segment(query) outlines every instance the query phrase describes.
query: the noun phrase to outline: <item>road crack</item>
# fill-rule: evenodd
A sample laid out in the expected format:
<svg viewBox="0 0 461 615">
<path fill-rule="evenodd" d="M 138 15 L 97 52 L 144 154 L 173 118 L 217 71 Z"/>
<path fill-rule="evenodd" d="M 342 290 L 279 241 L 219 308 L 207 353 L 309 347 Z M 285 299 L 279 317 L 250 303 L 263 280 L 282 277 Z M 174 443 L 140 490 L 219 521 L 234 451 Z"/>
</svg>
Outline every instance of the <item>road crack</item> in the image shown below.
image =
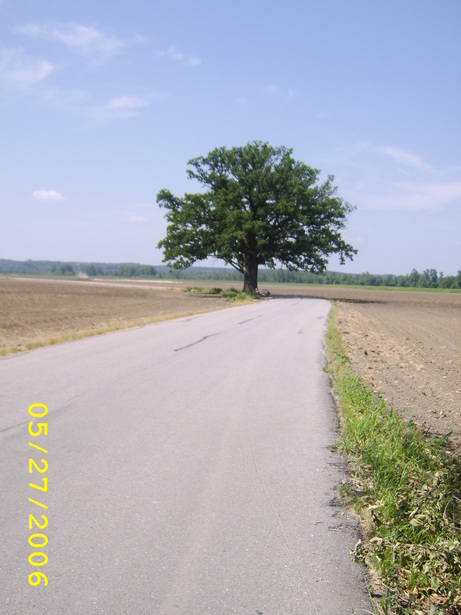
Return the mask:
<svg viewBox="0 0 461 615">
<path fill-rule="evenodd" d="M 198 344 L 204 341 L 209 338 L 220 334 L 218 333 L 214 333 L 216 334 L 212 334 L 205 336 L 198 340 L 192 343 L 176 349 L 174 349 L 174 352 L 176 352 L 189 348 Z"/>
</svg>

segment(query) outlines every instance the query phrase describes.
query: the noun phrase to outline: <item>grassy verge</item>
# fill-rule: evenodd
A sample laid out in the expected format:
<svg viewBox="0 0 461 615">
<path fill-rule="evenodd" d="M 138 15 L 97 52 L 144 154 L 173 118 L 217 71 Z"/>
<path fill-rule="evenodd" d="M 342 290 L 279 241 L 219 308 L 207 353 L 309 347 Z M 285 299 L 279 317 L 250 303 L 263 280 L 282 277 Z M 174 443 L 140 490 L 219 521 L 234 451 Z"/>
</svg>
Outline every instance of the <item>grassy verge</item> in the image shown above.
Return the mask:
<svg viewBox="0 0 461 615">
<path fill-rule="evenodd" d="M 362 519 L 363 538 L 355 547 L 353 555 L 368 566 L 377 582 L 374 588 L 378 607 L 386 614 L 438 614 L 461 615 L 461 460 L 450 453 L 448 438 L 425 437 L 414 423 L 405 421 L 400 414 L 387 407 L 383 399 L 377 396 L 357 377 L 353 375 L 348 357 L 344 353 L 339 332 L 336 325 L 336 312 L 333 308 L 330 318 L 327 339 L 328 368 L 341 411 L 341 441 L 334 447 L 348 458 L 350 467 L 349 481 L 341 489 L 341 495 L 348 505 L 352 506 Z"/>
</svg>

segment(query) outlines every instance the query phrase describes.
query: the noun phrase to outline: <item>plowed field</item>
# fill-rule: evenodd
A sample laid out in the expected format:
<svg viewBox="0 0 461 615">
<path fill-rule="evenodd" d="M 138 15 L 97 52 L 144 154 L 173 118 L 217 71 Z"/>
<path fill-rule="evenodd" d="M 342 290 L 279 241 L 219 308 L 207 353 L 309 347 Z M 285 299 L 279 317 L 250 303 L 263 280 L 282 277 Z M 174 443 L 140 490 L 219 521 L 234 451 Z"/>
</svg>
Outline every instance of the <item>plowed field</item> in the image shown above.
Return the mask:
<svg viewBox="0 0 461 615">
<path fill-rule="evenodd" d="M 226 305 L 223 298 L 179 292 L 172 284 L 171 290 L 153 283 L 147 284 L 118 283 L 19 278 L 0 278 L 0 352 L 23 350 L 35 345 L 52 343 L 131 326 L 184 315 L 218 309 Z"/>
</svg>

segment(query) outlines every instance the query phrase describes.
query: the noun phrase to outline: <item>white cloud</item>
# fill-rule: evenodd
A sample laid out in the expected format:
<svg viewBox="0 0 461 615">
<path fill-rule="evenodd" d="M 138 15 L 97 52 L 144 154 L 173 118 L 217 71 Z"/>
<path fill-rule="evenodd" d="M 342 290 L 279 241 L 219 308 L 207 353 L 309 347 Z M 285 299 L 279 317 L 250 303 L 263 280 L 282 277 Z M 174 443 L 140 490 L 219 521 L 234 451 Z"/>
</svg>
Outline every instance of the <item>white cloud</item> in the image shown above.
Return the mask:
<svg viewBox="0 0 461 615">
<path fill-rule="evenodd" d="M 406 166 L 423 171 L 432 172 L 434 169 L 423 161 L 421 156 L 392 147 L 388 146 L 386 147 L 378 148 L 378 151 L 383 154 L 397 162 Z"/>
<path fill-rule="evenodd" d="M 108 35 L 101 31 L 93 27 L 74 23 L 66 24 L 44 24 L 40 25 L 34 24 L 30 24 L 16 28 L 16 32 L 35 38 L 39 38 L 59 42 L 63 44 L 70 49 L 77 52 L 87 54 L 95 54 L 107 58 L 120 53 L 127 43 L 116 37 Z"/>
<path fill-rule="evenodd" d="M 413 211 L 440 211 L 445 210 L 447 206 L 457 203 L 461 205 L 461 182 L 433 183 L 398 182 L 391 185 L 388 193 L 372 194 L 365 192 L 357 192 L 354 201 L 360 208 L 367 209 Z"/>
<path fill-rule="evenodd" d="M 152 92 L 144 96 L 121 96 L 113 98 L 107 103 L 101 106 L 90 109 L 89 114 L 96 118 L 104 120 L 112 120 L 133 118 L 139 115 L 143 109 L 148 108 L 152 100 L 161 100 L 169 95 L 165 92 Z"/>
<path fill-rule="evenodd" d="M 167 50 L 163 52 L 161 51 L 156 54 L 160 57 L 166 57 L 171 60 L 176 61 L 182 61 L 186 58 L 185 57 L 184 55 L 176 51 L 176 50 L 175 46 L 170 46 Z"/>
<path fill-rule="evenodd" d="M 97 118 L 105 120 L 127 119 L 138 116 L 141 110 L 149 106 L 147 99 L 135 96 L 122 96 L 112 99 L 105 105 L 91 109 L 90 114 Z"/>
<path fill-rule="evenodd" d="M 106 108 L 109 110 L 129 110 L 127 111 L 136 110 L 148 106 L 148 103 L 146 99 L 134 96 L 121 96 L 113 99 L 107 104 Z"/>
<path fill-rule="evenodd" d="M 0 51 L 0 80 L 5 86 L 17 89 L 27 89 L 37 84 L 45 79 L 53 72 L 54 66 L 50 63 L 44 60 L 40 60 L 27 56 L 22 49 L 4 49 Z"/>
<path fill-rule="evenodd" d="M 64 197 L 58 192 L 54 190 L 37 190 L 32 193 L 32 196 L 36 199 L 42 201 L 64 201 Z"/>
<path fill-rule="evenodd" d="M 177 51 L 175 46 L 171 45 L 167 50 L 162 51 L 158 51 L 156 54 L 157 57 L 163 57 L 173 61 L 181 62 L 187 66 L 194 67 L 200 65 L 201 61 L 198 57 L 194 56 L 187 56 Z"/>
</svg>

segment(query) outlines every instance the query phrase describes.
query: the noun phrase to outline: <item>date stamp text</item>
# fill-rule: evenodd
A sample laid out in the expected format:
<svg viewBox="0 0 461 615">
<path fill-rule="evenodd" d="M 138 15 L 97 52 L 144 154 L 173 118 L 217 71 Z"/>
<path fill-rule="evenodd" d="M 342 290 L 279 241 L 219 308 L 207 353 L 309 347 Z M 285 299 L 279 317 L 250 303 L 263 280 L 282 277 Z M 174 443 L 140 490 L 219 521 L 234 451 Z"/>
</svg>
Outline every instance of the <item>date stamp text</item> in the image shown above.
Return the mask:
<svg viewBox="0 0 461 615">
<path fill-rule="evenodd" d="M 29 487 L 33 490 L 29 502 L 34 505 L 34 513 L 28 515 L 28 526 L 31 533 L 28 539 L 29 546 L 33 550 L 28 558 L 28 562 L 35 570 L 28 575 L 29 585 L 36 586 L 41 584 L 48 585 L 48 579 L 42 570 L 48 561 L 48 556 L 45 551 L 48 541 L 48 537 L 44 532 L 48 525 L 48 519 L 45 514 L 41 514 L 43 510 L 47 511 L 48 507 L 45 503 L 48 490 L 48 479 L 46 475 L 48 469 L 46 437 L 48 433 L 48 423 L 43 420 L 48 413 L 48 407 L 42 403 L 35 403 L 29 406 L 28 412 L 32 419 L 28 426 L 28 433 L 31 439 L 28 444 L 31 449 L 28 462 L 30 478 Z"/>
</svg>

